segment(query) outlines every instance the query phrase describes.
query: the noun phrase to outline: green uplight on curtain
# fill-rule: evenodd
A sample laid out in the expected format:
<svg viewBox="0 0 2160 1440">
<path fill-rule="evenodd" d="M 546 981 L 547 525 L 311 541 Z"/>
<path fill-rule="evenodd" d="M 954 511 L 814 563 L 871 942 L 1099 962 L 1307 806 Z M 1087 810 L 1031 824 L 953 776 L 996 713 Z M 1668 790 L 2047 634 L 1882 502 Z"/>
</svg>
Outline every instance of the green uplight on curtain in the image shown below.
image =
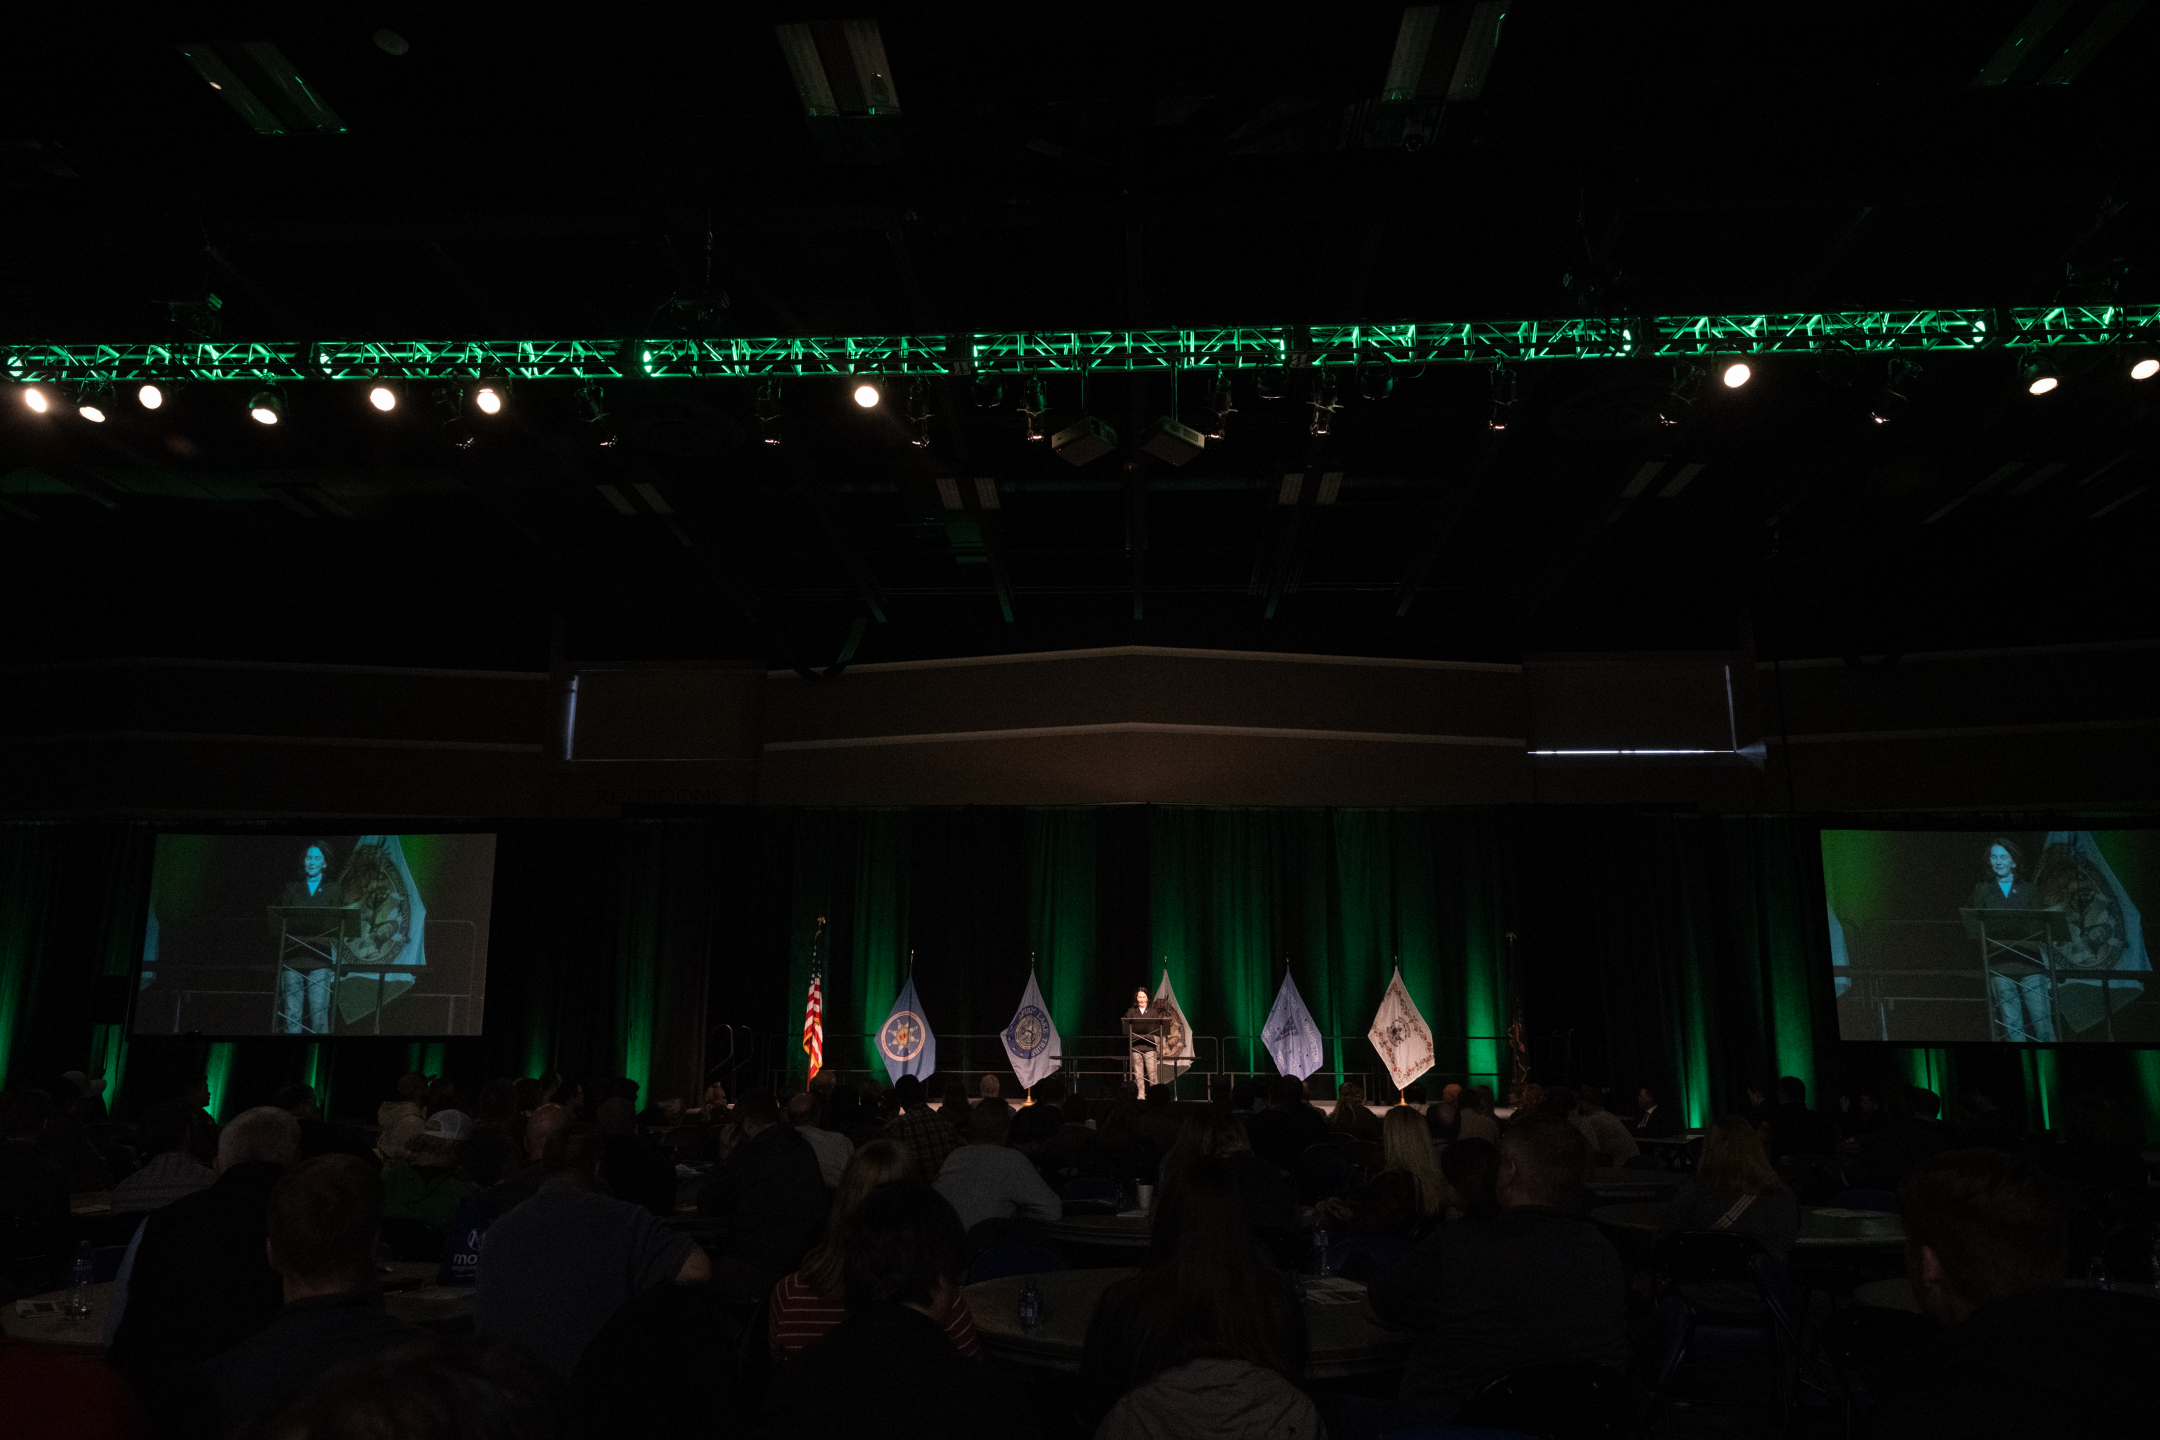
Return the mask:
<svg viewBox="0 0 2160 1440">
<path fill-rule="evenodd" d="M 863 1065 L 874 1074 L 882 1074 L 884 1063 L 874 1033 L 883 1024 L 900 989 L 907 956 L 909 863 L 909 815 L 900 810 L 868 810 L 857 814 L 856 872 L 854 879 L 854 920 L 850 961 L 850 990 L 862 1007 Z M 937 1017 L 926 1017 L 935 1031 Z"/>
<path fill-rule="evenodd" d="M 2148 1050 L 2131 1051 L 2132 1069 L 2138 1080 L 2138 1093 L 2144 1120 L 2144 1133 L 2148 1139 L 2160 1138 L 2160 1050 Z"/>
<path fill-rule="evenodd" d="M 210 1095 L 209 1112 L 214 1120 L 221 1124 L 227 1119 L 226 1104 L 231 1072 L 237 1049 L 235 1042 L 213 1042 L 207 1046 L 204 1069 L 206 1082 Z"/>
<path fill-rule="evenodd" d="M 1029 936 L 1039 982 L 1055 1023 L 1064 1034 L 1083 1034 L 1090 968 L 1096 955 L 1096 812 L 1090 809 L 1029 809 L 1025 821 L 1025 847 L 1029 879 Z"/>
<path fill-rule="evenodd" d="M 2050 1050 L 2025 1050 L 2021 1056 L 2021 1067 L 2029 1114 L 2038 1118 L 2040 1129 L 2044 1132 L 2052 1129 L 2052 1101 L 2057 1079 L 2056 1055 Z"/>
</svg>

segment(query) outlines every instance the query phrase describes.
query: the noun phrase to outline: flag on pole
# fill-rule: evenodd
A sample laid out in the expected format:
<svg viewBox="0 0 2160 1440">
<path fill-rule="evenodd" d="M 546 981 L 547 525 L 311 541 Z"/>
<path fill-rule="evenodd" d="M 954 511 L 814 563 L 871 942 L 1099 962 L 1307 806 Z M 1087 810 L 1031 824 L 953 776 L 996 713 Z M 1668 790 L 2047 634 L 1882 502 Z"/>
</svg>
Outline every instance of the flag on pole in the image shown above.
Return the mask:
<svg viewBox="0 0 2160 1440">
<path fill-rule="evenodd" d="M 823 1067 L 822 1047 L 823 1033 L 822 957 L 821 949 L 826 920 L 821 915 L 818 919 L 812 945 L 811 974 L 801 1046 L 808 1057 L 808 1077 L 813 1080 Z"/>
<path fill-rule="evenodd" d="M 1174 991 L 1166 963 L 1163 972 L 1163 978 L 1154 998 L 1157 1005 L 1167 1009 L 1174 1018 L 1173 1028 L 1163 1039 L 1158 1048 L 1159 1060 L 1189 1062 L 1195 1059 L 1194 1043 L 1189 1024 Z"/>
<path fill-rule="evenodd" d="M 1061 1038 L 1043 1002 L 1032 966 L 1029 980 L 1012 1021 L 1001 1034 L 1001 1040 L 1016 1077 L 1023 1088 L 1030 1088 L 1058 1070 L 1061 1060 Z"/>
<path fill-rule="evenodd" d="M 2091 1028 L 2142 996 L 2143 982 L 2110 976 L 2107 981 L 2076 976 L 2079 970 L 2102 969 L 2148 971 L 2152 968 L 2142 930 L 2142 917 L 2090 831 L 2048 832 L 2034 880 L 2040 905 L 2063 912 L 2072 938 L 2054 946 L 2059 984 L 2053 997 L 2056 1017 L 2077 1033 Z"/>
<path fill-rule="evenodd" d="M 1429 1028 L 1407 991 L 1398 966 L 1384 996 L 1368 1037 L 1383 1061 L 1397 1089 L 1402 1089 L 1434 1066 L 1434 1048 Z"/>
<path fill-rule="evenodd" d="M 920 1079 L 930 1077 L 936 1071 L 936 1038 L 927 1023 L 910 974 L 877 1036 L 877 1044 L 891 1080 L 896 1083 L 902 1075 L 913 1075 Z"/>
<path fill-rule="evenodd" d="M 1324 1048 L 1321 1034 L 1287 969 L 1277 998 L 1263 1029 L 1263 1042 L 1281 1074 L 1301 1079 L 1308 1077 L 1324 1063 Z"/>
</svg>

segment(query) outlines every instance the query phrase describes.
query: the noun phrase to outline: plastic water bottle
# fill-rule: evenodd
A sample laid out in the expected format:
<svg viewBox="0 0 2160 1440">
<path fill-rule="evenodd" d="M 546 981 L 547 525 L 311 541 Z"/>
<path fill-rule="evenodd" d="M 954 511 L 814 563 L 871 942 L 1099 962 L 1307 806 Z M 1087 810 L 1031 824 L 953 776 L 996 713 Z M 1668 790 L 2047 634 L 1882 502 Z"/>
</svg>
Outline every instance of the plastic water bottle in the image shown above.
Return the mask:
<svg viewBox="0 0 2160 1440">
<path fill-rule="evenodd" d="M 1029 1277 L 1024 1282 L 1018 1298 L 1018 1318 L 1023 1331 L 1033 1333 L 1039 1331 L 1043 1325 L 1044 1313 L 1041 1293 L 1035 1278 Z"/>
<path fill-rule="evenodd" d="M 2160 1287 L 2160 1227 L 2155 1227 L 2150 1250 L 2151 1272 L 2149 1283 L 2156 1287 Z"/>
<path fill-rule="evenodd" d="M 1331 1243 L 1331 1237 L 1325 1223 L 1318 1224 L 1313 1233 L 1313 1245 L 1315 1254 L 1316 1272 L 1320 1277 L 1325 1277 L 1329 1274 L 1328 1261 L 1328 1253 Z"/>
<path fill-rule="evenodd" d="M 2105 1291 L 2112 1287 L 2104 1259 L 2097 1256 L 2093 1260 L 2089 1269 L 2088 1280 L 2092 1289 Z"/>
<path fill-rule="evenodd" d="M 92 1281 L 93 1269 L 90 1244 L 86 1241 L 80 1244 L 72 1267 L 70 1291 L 66 1309 L 66 1318 L 73 1320 L 87 1319 L 90 1314 L 89 1291 Z"/>
</svg>

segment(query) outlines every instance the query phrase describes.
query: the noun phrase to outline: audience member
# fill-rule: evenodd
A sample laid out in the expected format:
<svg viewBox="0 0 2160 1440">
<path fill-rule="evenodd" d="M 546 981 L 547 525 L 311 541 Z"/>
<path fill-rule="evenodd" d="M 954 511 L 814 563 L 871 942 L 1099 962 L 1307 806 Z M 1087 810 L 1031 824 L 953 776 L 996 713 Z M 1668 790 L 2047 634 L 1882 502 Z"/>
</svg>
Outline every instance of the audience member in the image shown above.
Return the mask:
<svg viewBox="0 0 2160 1440">
<path fill-rule="evenodd" d="M 1775 1083 L 1775 1099 L 1763 1106 L 1757 1118 L 1769 1127 L 1770 1139 L 1767 1153 L 1772 1160 L 1799 1155 L 1829 1157 L 1835 1153 L 1838 1140 L 1836 1128 L 1827 1117 L 1807 1106 L 1805 1081 L 1793 1076 L 1782 1076 Z"/>
<path fill-rule="evenodd" d="M 1138 1275 L 1109 1285 L 1089 1322 L 1082 1361 L 1079 1402 L 1083 1422 L 1103 1435 L 1252 1436 L 1319 1433 L 1318 1415 L 1299 1388 L 1306 1362 L 1307 1336 L 1303 1310 L 1283 1276 L 1259 1264 L 1231 1167 L 1220 1158 L 1197 1156 L 1164 1177 L 1145 1267 Z"/>
<path fill-rule="evenodd" d="M 1028 1397 L 1007 1375 L 962 1357 L 939 1320 L 955 1305 L 963 1264 L 963 1229 L 951 1206 L 919 1179 L 879 1186 L 860 1204 L 842 1267 L 847 1319 L 781 1366 L 769 1386 L 760 1435 L 792 1440 L 806 1436 L 879 1435 L 901 1440 L 933 1435 L 961 1440 L 1019 1440 L 1039 1434 Z"/>
<path fill-rule="evenodd" d="M 139 1228 L 123 1260 L 111 1302 L 116 1326 L 108 1355 L 155 1411 L 184 1368 L 214 1357 L 271 1323 L 283 1302 L 281 1278 L 267 1259 L 269 1199 L 274 1186 L 297 1157 L 298 1124 L 289 1112 L 266 1106 L 244 1111 L 221 1131 L 214 1184 L 151 1213 Z"/>
<path fill-rule="evenodd" d="M 1648 1083 L 1639 1086 L 1637 1097 L 1638 1114 L 1632 1128 L 1638 1138 L 1672 1138 L 1682 1135 L 1686 1128 L 1683 1118 L 1677 1109 L 1663 1104 L 1659 1089 Z"/>
<path fill-rule="evenodd" d="M 1871 1433 L 1887 1436 L 2023 1437 L 2050 1434 L 2084 1437 L 2147 1436 L 2153 1431 L 2149 1379 L 2153 1355 L 2160 1354 L 2160 1306 L 2144 1295 L 2065 1287 L 2068 1196 L 2025 1161 L 1989 1149 L 1940 1152 L 1917 1165 L 1899 1188 L 1908 1280 L 1923 1311 L 1947 1326 L 1933 1342 L 1900 1359 L 1871 1418 Z"/>
<path fill-rule="evenodd" d="M 706 1182 L 699 1196 L 698 1212 L 716 1220 L 715 1276 L 722 1294 L 754 1300 L 765 1295 L 780 1278 L 799 1267 L 807 1251 L 823 1231 L 829 1200 L 816 1154 L 802 1136 L 783 1123 L 771 1095 L 752 1092 L 737 1107 L 744 1139 Z"/>
<path fill-rule="evenodd" d="M 829 1187 L 836 1187 L 854 1149 L 853 1143 L 845 1136 L 823 1127 L 823 1104 L 813 1092 L 791 1097 L 787 1107 L 788 1122 L 808 1144 L 816 1155 L 824 1182 Z"/>
<path fill-rule="evenodd" d="M 1577 1108 L 1569 1120 L 1591 1146 L 1594 1164 L 1609 1166 L 1623 1165 L 1640 1154 L 1640 1149 L 1628 1126 L 1606 1108 L 1601 1092 L 1594 1086 L 1584 1085 L 1576 1092 Z"/>
<path fill-rule="evenodd" d="M 1738 1115 L 1717 1118 L 1708 1133 L 1696 1170 L 1680 1182 L 1667 1204 L 1656 1238 L 1692 1231 L 1729 1231 L 1758 1239 L 1769 1253 L 1783 1261 L 1798 1239 L 1801 1221 L 1799 1201 L 1764 1154 L 1756 1125 Z M 1755 1313 L 1761 1305 L 1754 1287 L 1736 1282 L 1682 1282 L 1679 1294 L 1696 1307 L 1727 1313 Z"/>
<path fill-rule="evenodd" d="M 1005 1145 L 1013 1114 L 1000 1100 L 978 1106 L 972 1115 L 969 1140 L 946 1159 L 934 1186 L 960 1217 L 964 1232 L 992 1220 L 1057 1220 L 1062 1214 L 1062 1203 L 1025 1156 Z"/>
<path fill-rule="evenodd" d="M 1371 1180 L 1363 1197 L 1353 1202 L 1335 1198 L 1322 1199 L 1319 1208 L 1330 1220 L 1346 1226 L 1350 1234 L 1405 1239 L 1420 1238 L 1444 1217 L 1449 1189 L 1422 1116 L 1407 1106 L 1391 1107 L 1381 1128 L 1386 1168 Z"/>
<path fill-rule="evenodd" d="M 586 1345 L 617 1309 L 642 1290 L 659 1284 L 702 1284 L 713 1276 L 707 1254 L 690 1238 L 667 1228 L 644 1208 L 597 1193 L 600 1136 L 591 1125 L 573 1124 L 548 1141 L 543 1164 L 547 1179 L 534 1196 L 492 1224 L 481 1252 L 475 1324 L 481 1331 L 514 1340 L 531 1350 L 559 1376 L 569 1376 Z"/>
<path fill-rule="evenodd" d="M 465 1165 L 470 1177 L 483 1188 L 492 1187 L 510 1176 L 520 1165 L 523 1152 L 522 1119 L 515 1105 L 515 1081 L 497 1078 L 483 1089 L 474 1116 Z"/>
<path fill-rule="evenodd" d="M 1997 1104 L 1993 1085 L 1967 1080 L 1961 1086 L 1961 1115 L 1965 1139 L 1971 1144 L 2014 1154 L 2024 1148 L 2026 1137 L 2023 1111 Z"/>
<path fill-rule="evenodd" d="M 559 1384 L 547 1367 L 517 1345 L 483 1335 L 453 1339 L 421 1338 L 329 1371 L 256 1431 L 269 1440 L 558 1440 Z"/>
<path fill-rule="evenodd" d="M 1382 1322 L 1420 1332 L 1404 1369 L 1396 1405 L 1410 1423 L 1446 1420 L 1469 1394 L 1497 1375 L 1534 1364 L 1582 1360 L 1619 1367 L 1627 1360 L 1624 1269 L 1613 1247 L 1577 1207 L 1589 1146 L 1571 1126 L 1533 1124 L 1511 1127 L 1501 1142 L 1497 1189 L 1500 1213 L 1490 1221 L 1440 1225 L 1403 1266 L 1374 1275 L 1367 1302 Z"/>
<path fill-rule="evenodd" d="M 1496 1218 L 1500 1208 L 1496 1192 L 1499 1166 L 1499 1148 L 1492 1142 L 1480 1139 L 1463 1139 L 1450 1144 L 1439 1157 L 1441 1171 L 1448 1185 L 1449 1218 L 1484 1221 Z"/>
<path fill-rule="evenodd" d="M 1497 1147 L 1500 1137 L 1500 1127 L 1494 1115 L 1494 1097 L 1489 1086 L 1465 1087 L 1459 1101 L 1458 1140 L 1481 1140 Z"/>
<path fill-rule="evenodd" d="M 349 1155 L 329 1155 L 299 1162 L 270 1191 L 267 1222 L 270 1263 L 280 1274 L 284 1307 L 266 1329 L 210 1360 L 192 1367 L 186 1382 L 201 1435 L 238 1437 L 259 1417 L 336 1364 L 416 1338 L 417 1332 L 388 1314 L 373 1279 L 374 1247 L 385 1212 L 384 1182 L 367 1163 Z"/>
<path fill-rule="evenodd" d="M 1269 1238 L 1287 1235 L 1296 1226 L 1296 1195 L 1286 1175 L 1260 1159 L 1250 1146 L 1242 1121 L 1235 1115 L 1211 1108 L 1187 1119 L 1160 1172 L 1165 1189 L 1174 1182 L 1175 1176 L 1198 1159 L 1216 1159 L 1227 1164 L 1238 1192 L 1246 1223 L 1256 1236 Z"/>
<path fill-rule="evenodd" d="M 885 1134 L 907 1151 L 917 1173 L 926 1183 L 935 1179 L 945 1160 L 960 1145 L 961 1140 L 950 1119 L 931 1109 L 919 1077 L 903 1074 L 895 1084 L 893 1098 L 901 1113 L 885 1125 Z"/>
<path fill-rule="evenodd" d="M 544 1103 L 524 1119 L 527 1164 L 487 1191 L 488 1203 L 496 1215 L 504 1214 L 536 1193 L 545 1178 L 543 1160 L 547 1145 L 570 1125 L 571 1118 L 566 1110 L 550 1103 Z"/>
<path fill-rule="evenodd" d="M 409 1141 L 402 1151 L 391 1153 L 383 1163 L 381 1176 L 385 1194 L 385 1218 L 415 1220 L 439 1230 L 446 1228 L 459 1203 L 477 1188 L 459 1167 L 460 1150 L 470 1133 L 470 1118 L 456 1110 L 441 1110 L 426 1119 L 422 1132 Z"/>
<path fill-rule="evenodd" d="M 1950 1138 L 1928 1116 L 1930 1102 L 1939 1107 L 1939 1099 L 1930 1091 L 1908 1084 L 1893 1084 L 1885 1095 L 1885 1120 L 1853 1141 L 1853 1158 L 1848 1168 L 1848 1176 L 1858 1187 L 1893 1190 L 1926 1159 L 1949 1148 Z"/>
<path fill-rule="evenodd" d="M 1246 1123 L 1253 1151 L 1265 1162 L 1283 1172 L 1293 1171 L 1305 1149 L 1328 1140 L 1328 1123 L 1319 1111 L 1306 1101 L 1304 1082 L 1294 1076 L 1279 1076 L 1270 1087 L 1268 1109 L 1251 1117 Z"/>
<path fill-rule="evenodd" d="M 996 1074 L 985 1074 L 979 1079 L 978 1090 L 979 1098 L 983 1100 L 995 1100 L 1001 1097 L 1001 1080 Z"/>
<path fill-rule="evenodd" d="M 783 1278 L 772 1290 L 768 1313 L 768 1341 L 773 1360 L 780 1361 L 801 1351 L 841 1323 L 846 1316 L 844 1278 L 848 1250 L 855 1237 L 855 1223 L 865 1201 L 881 1186 L 913 1178 L 909 1158 L 895 1142 L 875 1139 L 850 1158 L 833 1201 L 823 1241 L 806 1258 L 802 1268 Z M 932 1317 L 939 1320 L 957 1352 L 973 1360 L 981 1357 L 981 1344 L 964 1298 L 955 1289 L 948 1306 Z"/>
<path fill-rule="evenodd" d="M 209 1188 L 216 1178 L 216 1172 L 196 1160 L 190 1152 L 191 1120 L 188 1106 L 180 1099 L 157 1103 L 144 1112 L 139 1128 L 140 1151 L 146 1158 L 140 1168 L 114 1186 L 111 1208 L 115 1214 L 156 1210 L 184 1196 Z"/>
<path fill-rule="evenodd" d="M 957 1139 L 964 1144 L 969 1129 L 972 1106 L 967 1087 L 957 1078 L 946 1084 L 941 1101 L 940 1115 L 953 1130 Z"/>
<path fill-rule="evenodd" d="M 427 1076 L 411 1072 L 397 1080 L 395 1097 L 378 1106 L 377 1119 L 379 1130 L 376 1147 L 377 1154 L 384 1159 L 403 1152 L 407 1145 L 424 1130 L 429 1086 Z"/>
<path fill-rule="evenodd" d="M 674 1161 L 655 1144 L 637 1133 L 637 1117 L 632 1100 L 619 1094 L 601 1104 L 595 1120 L 601 1139 L 600 1177 L 608 1191 L 617 1198 L 636 1204 L 661 1217 L 672 1215 L 676 1209 L 677 1181 Z"/>
<path fill-rule="evenodd" d="M 371 1153 L 371 1148 L 363 1139 L 344 1127 L 328 1123 L 323 1117 L 315 1090 L 306 1084 L 293 1084 L 282 1088 L 273 1096 L 271 1104 L 294 1115 L 300 1130 L 299 1156 L 303 1160 L 329 1154 L 348 1154 L 365 1157 Z"/>
<path fill-rule="evenodd" d="M 218 1126 L 208 1110 L 212 1098 L 206 1076 L 199 1075 L 192 1078 L 178 1093 L 190 1110 L 190 1154 L 206 1165 L 214 1165 L 218 1152 Z"/>
<path fill-rule="evenodd" d="M 1358 1140 L 1378 1143 L 1381 1138 L 1381 1123 L 1368 1106 L 1363 1086 L 1353 1081 L 1339 1086 L 1333 1108 L 1328 1117 L 1329 1129 L 1336 1134 L 1347 1134 Z"/>
</svg>

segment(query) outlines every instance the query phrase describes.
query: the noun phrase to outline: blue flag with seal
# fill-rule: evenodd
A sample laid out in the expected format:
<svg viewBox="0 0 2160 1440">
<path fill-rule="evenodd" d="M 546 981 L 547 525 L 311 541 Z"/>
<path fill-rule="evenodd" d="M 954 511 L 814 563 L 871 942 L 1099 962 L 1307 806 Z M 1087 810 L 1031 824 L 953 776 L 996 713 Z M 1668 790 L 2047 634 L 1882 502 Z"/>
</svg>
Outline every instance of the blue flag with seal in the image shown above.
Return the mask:
<svg viewBox="0 0 2160 1440">
<path fill-rule="evenodd" d="M 1290 974 L 1286 971 L 1280 991 L 1263 1029 L 1263 1040 L 1280 1073 L 1303 1080 L 1324 1063 L 1324 1049 L 1322 1037 Z"/>
<path fill-rule="evenodd" d="M 1029 1089 L 1058 1070 L 1061 1063 L 1061 1039 L 1042 999 L 1032 968 L 1028 983 L 1012 1021 L 1001 1034 L 1001 1040 L 1016 1077 L 1022 1086 Z"/>
<path fill-rule="evenodd" d="M 891 1080 L 895 1082 L 904 1074 L 927 1080 L 936 1070 L 936 1039 L 926 1020 L 910 975 L 877 1035 L 877 1044 Z"/>
</svg>

